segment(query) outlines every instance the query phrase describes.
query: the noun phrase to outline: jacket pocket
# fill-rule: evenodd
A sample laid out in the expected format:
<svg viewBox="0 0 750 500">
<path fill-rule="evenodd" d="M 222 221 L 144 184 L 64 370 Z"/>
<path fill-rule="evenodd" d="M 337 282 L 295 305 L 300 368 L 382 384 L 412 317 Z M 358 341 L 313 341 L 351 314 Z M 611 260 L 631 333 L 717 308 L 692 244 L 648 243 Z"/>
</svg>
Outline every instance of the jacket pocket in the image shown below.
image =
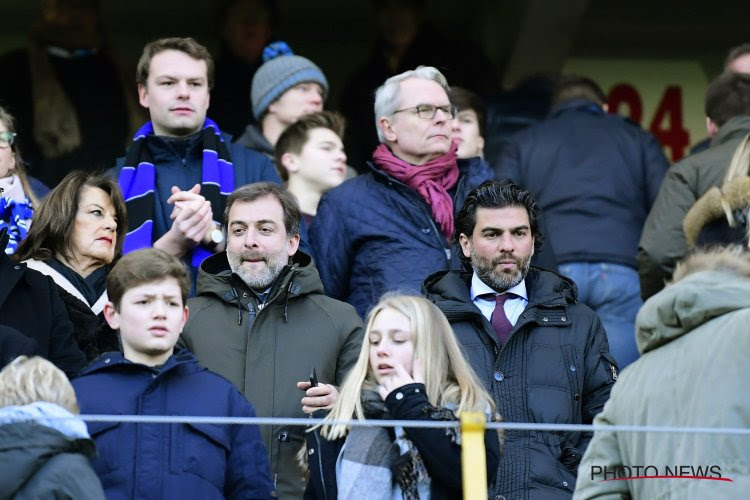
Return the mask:
<svg viewBox="0 0 750 500">
<path fill-rule="evenodd" d="M 219 491 L 223 491 L 225 480 L 228 455 L 231 447 L 228 426 L 222 426 L 211 424 L 186 423 L 172 425 L 171 438 L 170 470 L 175 473 L 191 473 L 213 484 Z"/>
<path fill-rule="evenodd" d="M 100 476 L 116 470 L 120 468 L 120 461 L 117 459 L 124 456 L 122 445 L 120 441 L 124 436 L 125 428 L 123 422 L 89 422 L 87 426 L 91 437 L 94 441 L 97 449 L 97 457 L 94 461 L 94 467 L 96 471 Z"/>
</svg>

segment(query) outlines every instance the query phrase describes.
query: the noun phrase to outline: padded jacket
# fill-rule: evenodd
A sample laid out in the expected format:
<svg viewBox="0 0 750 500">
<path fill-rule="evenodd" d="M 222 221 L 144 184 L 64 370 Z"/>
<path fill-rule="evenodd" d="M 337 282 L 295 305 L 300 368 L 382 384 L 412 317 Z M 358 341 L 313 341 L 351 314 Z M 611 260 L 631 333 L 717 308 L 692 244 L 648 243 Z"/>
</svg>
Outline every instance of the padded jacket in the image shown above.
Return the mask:
<svg viewBox="0 0 750 500">
<path fill-rule="evenodd" d="M 470 299 L 471 273 L 443 272 L 431 276 L 425 283 L 425 294 L 445 313 L 470 364 L 495 400 L 498 411 L 506 422 L 575 424 L 590 423 L 606 402 L 617 375 L 616 363 L 609 352 L 607 337 L 599 319 L 591 309 L 577 302 L 577 289 L 572 281 L 556 273 L 532 266 L 525 279 L 530 302 L 517 321 L 505 345 L 499 346 L 492 326 Z M 521 499 L 569 499 L 575 487 L 577 466 L 591 437 L 589 433 L 507 430 L 505 438 L 505 450 L 498 469 L 495 488 L 490 498 Z"/>
<path fill-rule="evenodd" d="M 128 499 L 178 499 L 182 498 L 221 499 L 269 499 L 272 494 L 267 455 L 257 425 L 226 425 L 203 423 L 162 424 L 158 423 L 88 422 L 88 427 L 99 453 L 93 464 L 109 500 Z M 230 382 L 202 367 L 191 353 L 182 350 L 171 356 L 159 370 L 129 361 L 119 353 L 106 353 L 86 367 L 73 382 L 82 414 L 111 414 L 115 415 L 249 417 L 255 417 L 254 409 Z"/>
<path fill-rule="evenodd" d="M 363 318 L 384 292 L 395 290 L 419 292 L 423 280 L 432 273 L 446 269 L 462 269 L 457 247 L 448 242 L 432 217 L 431 209 L 416 191 L 370 164 L 370 172 L 348 181 L 323 195 L 310 231 L 310 238 L 317 265 L 326 292 L 329 296 L 351 303 Z M 460 175 L 456 186 L 449 191 L 453 199 L 455 215 L 461 208 L 469 191 L 483 182 L 493 178 L 492 170 L 481 158 L 458 160 Z"/>
<path fill-rule="evenodd" d="M 192 351 L 204 366 L 226 377 L 238 387 L 252 403 L 260 417 L 305 417 L 300 401 L 304 394 L 296 386 L 297 381 L 307 381 L 311 368 L 315 368 L 319 382 L 340 385 L 359 355 L 364 331 L 362 321 L 350 305 L 325 296 L 317 271 L 309 256 L 298 251 L 273 284 L 265 300 L 261 300 L 242 280 L 230 271 L 225 251 L 210 257 L 202 263 L 197 287 L 198 297 L 189 300 L 190 316 L 179 343 Z M 304 441 L 304 428 L 265 424 L 260 431 L 270 455 L 271 472 L 279 498 L 300 498 L 305 485 L 295 457 Z"/>
</svg>

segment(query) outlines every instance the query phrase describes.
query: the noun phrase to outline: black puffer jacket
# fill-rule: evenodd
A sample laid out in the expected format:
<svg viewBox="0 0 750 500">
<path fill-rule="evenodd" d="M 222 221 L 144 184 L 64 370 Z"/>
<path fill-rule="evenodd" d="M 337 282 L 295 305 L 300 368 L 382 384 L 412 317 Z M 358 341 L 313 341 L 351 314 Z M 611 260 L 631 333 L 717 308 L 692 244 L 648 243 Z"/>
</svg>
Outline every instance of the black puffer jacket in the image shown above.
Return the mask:
<svg viewBox="0 0 750 500">
<path fill-rule="evenodd" d="M 572 281 L 558 274 L 532 266 L 526 278 L 529 304 L 517 321 L 506 344 L 500 349 L 491 325 L 470 299 L 471 273 L 449 272 L 436 273 L 425 281 L 425 293 L 446 315 L 470 363 L 496 402 L 498 411 L 506 422 L 523 422 L 572 424 L 591 423 L 594 416 L 602 410 L 616 377 L 616 363 L 609 353 L 607 337 L 597 315 L 585 305 L 577 303 L 577 289 Z M 569 499 L 575 487 L 576 468 L 591 438 L 589 434 L 567 432 L 507 431 L 504 454 L 501 459 L 493 498 L 518 499 Z"/>
<path fill-rule="evenodd" d="M 430 479 L 430 498 L 434 500 L 460 498 L 462 494 L 461 447 L 454 439 L 455 435 L 452 431 L 438 428 L 405 428 L 404 431 L 408 439 L 414 444 L 423 460 Z M 319 430 L 306 434 L 308 467 L 310 476 L 304 498 L 308 500 L 332 500 L 337 498 L 336 463 L 346 438 L 330 441 L 321 436 Z M 386 417 L 401 420 L 451 420 L 456 417 L 451 412 L 431 405 L 427 397 L 425 386 L 420 383 L 411 383 L 393 390 L 384 401 L 388 412 Z M 489 429 L 485 432 L 485 441 L 487 476 L 488 484 L 494 480 L 493 474 L 498 465 L 500 452 L 500 439 L 497 431 Z M 324 411 L 318 411 L 314 416 L 319 419 L 325 416 Z M 388 428 L 389 436 L 394 439 L 393 428 Z M 390 489 L 392 485 L 382 485 L 386 489 Z M 368 419 L 375 418 L 365 414 Z"/>
<path fill-rule="evenodd" d="M 105 498 L 101 485 L 88 460 L 96 455 L 93 441 L 84 439 L 72 440 L 57 430 L 32 422 L 19 422 L 0 425 L 0 499 L 45 499 L 50 498 L 61 499 L 100 500 Z"/>
</svg>

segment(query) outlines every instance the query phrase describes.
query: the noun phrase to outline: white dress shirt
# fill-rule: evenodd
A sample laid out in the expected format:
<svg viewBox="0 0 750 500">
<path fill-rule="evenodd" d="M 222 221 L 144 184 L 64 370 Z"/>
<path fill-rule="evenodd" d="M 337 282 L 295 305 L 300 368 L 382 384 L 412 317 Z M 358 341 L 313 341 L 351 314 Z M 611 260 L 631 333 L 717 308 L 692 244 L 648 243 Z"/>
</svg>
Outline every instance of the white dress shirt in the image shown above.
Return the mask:
<svg viewBox="0 0 750 500">
<path fill-rule="evenodd" d="M 470 295 L 473 303 L 477 306 L 488 321 L 491 321 L 491 317 L 496 305 L 496 300 L 488 300 L 480 296 L 487 294 L 499 295 L 499 293 L 481 280 L 476 273 L 472 274 Z M 504 304 L 504 310 L 507 317 L 511 324 L 515 326 L 518 319 L 528 304 L 528 297 L 524 279 L 518 284 L 502 293 L 511 293 L 515 294 L 515 298 L 508 298 Z"/>
</svg>

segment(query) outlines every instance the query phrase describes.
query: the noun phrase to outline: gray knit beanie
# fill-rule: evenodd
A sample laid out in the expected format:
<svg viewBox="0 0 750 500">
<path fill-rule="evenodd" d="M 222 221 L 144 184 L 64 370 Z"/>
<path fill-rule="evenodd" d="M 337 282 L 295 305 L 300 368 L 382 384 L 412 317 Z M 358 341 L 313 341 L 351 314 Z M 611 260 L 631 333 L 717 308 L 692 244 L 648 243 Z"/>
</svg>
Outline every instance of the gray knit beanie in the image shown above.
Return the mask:
<svg viewBox="0 0 750 500">
<path fill-rule="evenodd" d="M 271 103 L 277 99 L 285 92 L 299 83 L 308 82 L 318 83 L 323 88 L 323 98 L 327 98 L 328 88 L 328 83 L 325 76 L 319 67 L 308 59 L 294 54 L 286 43 L 281 41 L 272 43 L 264 49 L 263 56 L 264 62 L 256 72 L 252 81 L 251 90 L 251 98 L 254 117 L 259 120 L 264 115 Z"/>
</svg>

